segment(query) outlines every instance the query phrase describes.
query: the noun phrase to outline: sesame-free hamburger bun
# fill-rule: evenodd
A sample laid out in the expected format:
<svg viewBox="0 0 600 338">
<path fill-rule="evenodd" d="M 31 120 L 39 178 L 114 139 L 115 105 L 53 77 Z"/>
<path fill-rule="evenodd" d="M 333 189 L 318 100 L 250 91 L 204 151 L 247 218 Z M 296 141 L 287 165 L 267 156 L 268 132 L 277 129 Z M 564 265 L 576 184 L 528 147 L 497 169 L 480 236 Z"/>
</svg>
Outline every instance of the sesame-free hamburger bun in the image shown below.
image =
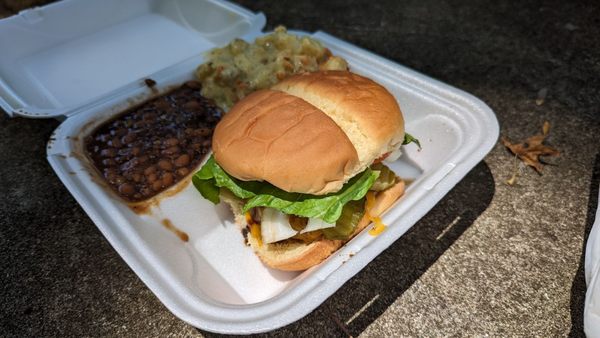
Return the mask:
<svg viewBox="0 0 600 338">
<path fill-rule="evenodd" d="M 279 83 L 270 89 L 257 91 L 238 102 L 223 118 L 216 128 L 213 137 L 213 152 L 216 162 L 229 174 L 243 181 L 266 181 L 285 191 L 321 195 L 338 191 L 348 180 L 364 170 L 377 159 L 399 148 L 404 138 L 404 120 L 396 100 L 384 87 L 369 79 L 347 71 L 324 71 L 293 76 Z"/>
</svg>

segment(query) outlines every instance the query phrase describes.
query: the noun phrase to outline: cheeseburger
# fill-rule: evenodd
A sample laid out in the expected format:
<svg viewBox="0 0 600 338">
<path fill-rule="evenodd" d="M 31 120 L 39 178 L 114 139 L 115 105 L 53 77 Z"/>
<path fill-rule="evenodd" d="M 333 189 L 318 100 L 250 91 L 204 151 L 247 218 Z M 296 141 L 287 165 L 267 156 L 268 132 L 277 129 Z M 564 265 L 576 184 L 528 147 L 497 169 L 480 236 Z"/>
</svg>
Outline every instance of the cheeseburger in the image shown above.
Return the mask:
<svg viewBox="0 0 600 338">
<path fill-rule="evenodd" d="M 256 91 L 238 102 L 221 120 L 214 131 L 212 143 L 213 154 L 193 178 L 194 185 L 204 197 L 216 204 L 223 201 L 229 204 L 235 216 L 236 223 L 242 227 L 248 243 L 267 266 L 283 270 L 304 270 L 321 262 L 373 221 L 372 235 L 384 229 L 379 216 L 404 193 L 404 182 L 381 162 L 386 158 L 398 158 L 400 145 L 415 139 L 405 134 L 403 117 L 397 102 L 385 88 L 371 80 L 347 71 L 328 71 L 298 75 L 288 78 L 269 89 Z"/>
</svg>

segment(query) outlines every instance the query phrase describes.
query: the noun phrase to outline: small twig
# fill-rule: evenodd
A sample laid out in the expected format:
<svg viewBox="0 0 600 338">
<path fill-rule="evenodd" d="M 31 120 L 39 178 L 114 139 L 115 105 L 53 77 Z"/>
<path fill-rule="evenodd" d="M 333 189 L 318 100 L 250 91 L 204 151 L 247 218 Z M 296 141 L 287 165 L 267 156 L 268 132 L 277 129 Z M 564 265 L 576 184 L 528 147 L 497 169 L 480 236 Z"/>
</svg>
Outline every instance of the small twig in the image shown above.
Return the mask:
<svg viewBox="0 0 600 338">
<path fill-rule="evenodd" d="M 329 309 L 326 311 L 328 311 L 331 318 L 335 323 L 349 338 L 353 338 L 353 337 L 346 325 L 340 321 L 338 317 Z"/>
<path fill-rule="evenodd" d="M 514 167 L 513 174 L 510 179 L 506 180 L 506 184 L 510 185 L 511 186 L 515 184 L 516 182 L 517 177 L 518 173 L 518 158 L 515 154 L 514 159 Z"/>
</svg>

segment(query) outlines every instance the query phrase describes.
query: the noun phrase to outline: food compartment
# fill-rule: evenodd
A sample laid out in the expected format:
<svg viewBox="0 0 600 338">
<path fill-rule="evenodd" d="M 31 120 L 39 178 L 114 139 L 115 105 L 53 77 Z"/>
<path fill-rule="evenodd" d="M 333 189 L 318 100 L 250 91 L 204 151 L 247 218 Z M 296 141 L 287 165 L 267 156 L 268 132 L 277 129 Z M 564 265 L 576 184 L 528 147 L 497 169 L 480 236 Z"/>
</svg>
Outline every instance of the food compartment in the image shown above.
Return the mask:
<svg viewBox="0 0 600 338">
<path fill-rule="evenodd" d="M 194 81 L 188 82 L 131 108 L 104 123 L 84 137 L 84 152 L 106 184 L 121 197 L 130 202 L 139 202 L 147 199 L 176 184 L 190 175 L 210 151 L 213 130 L 222 115 L 222 111 L 210 100 L 203 97 L 200 93 L 201 83 Z M 155 84 L 154 80 L 146 79 L 147 85 L 152 89 Z"/>
<path fill-rule="evenodd" d="M 188 179 L 180 185 L 162 193 L 144 208 L 133 207 L 101 183 L 98 171 L 90 170 L 89 158 L 69 158 L 71 163 L 78 167 L 70 169 L 82 180 L 82 186 L 109 212 L 108 204 L 117 212 L 110 217 L 120 217 L 124 221 L 108 227 L 126 227 L 130 234 L 129 239 L 133 238 L 148 249 L 145 255 L 159 271 L 163 271 L 185 287 L 197 302 L 209 301 L 233 305 L 254 304 L 280 297 L 314 273 L 315 268 L 304 272 L 285 272 L 269 269 L 262 264 L 251 248 L 245 245 L 241 231 L 233 222 L 233 216 L 226 205 L 214 205 L 200 196 Z M 413 110 L 415 106 L 410 103 L 420 99 L 401 85 L 374 78 L 386 86 L 397 97 L 402 97 L 402 107 L 407 117 L 407 130 L 420 139 L 424 148 L 420 150 L 413 144 L 403 147 L 404 155 L 389 166 L 409 182 L 407 194 L 410 194 L 413 184 L 423 177 L 427 170 L 444 158 L 437 158 L 440 153 L 451 157 L 454 143 L 459 141 L 457 126 L 441 113 L 444 109 L 433 102 L 426 106 L 420 105 L 419 109 L 438 113 L 421 115 Z M 70 148 L 84 150 L 84 135 L 89 135 L 100 125 L 120 114 L 132 104 L 125 94 L 122 102 L 107 103 L 68 119 L 71 131 Z M 142 88 L 134 95 L 138 102 L 157 95 L 156 92 L 167 92 L 178 83 L 182 83 L 192 78 L 193 68 L 163 84 L 159 82 L 154 88 Z M 450 126 L 447 131 L 452 138 L 443 137 L 449 147 L 438 151 L 440 142 L 426 142 L 424 137 L 432 136 L 424 133 L 446 125 Z M 417 121 L 409 120 L 410 116 L 422 116 Z M 371 236 L 369 242 L 377 238 Z M 360 73 L 361 66 L 356 67 Z"/>
</svg>

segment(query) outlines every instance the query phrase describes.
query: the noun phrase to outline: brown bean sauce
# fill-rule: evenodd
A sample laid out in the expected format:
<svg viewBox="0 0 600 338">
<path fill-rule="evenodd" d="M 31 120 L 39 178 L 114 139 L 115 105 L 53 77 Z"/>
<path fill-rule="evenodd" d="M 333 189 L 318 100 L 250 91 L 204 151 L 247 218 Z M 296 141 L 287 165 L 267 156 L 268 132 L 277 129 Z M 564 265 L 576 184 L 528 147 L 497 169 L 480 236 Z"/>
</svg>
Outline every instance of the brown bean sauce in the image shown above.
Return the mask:
<svg viewBox="0 0 600 338">
<path fill-rule="evenodd" d="M 222 114 L 212 101 L 201 96 L 199 82 L 191 81 L 170 92 L 129 109 L 118 116 L 102 125 L 86 138 L 85 145 L 87 153 L 95 166 L 111 188 L 127 201 L 135 202 L 144 200 L 153 196 L 173 185 L 189 174 L 202 160 L 211 148 L 211 140 L 213 131 Z"/>
</svg>

